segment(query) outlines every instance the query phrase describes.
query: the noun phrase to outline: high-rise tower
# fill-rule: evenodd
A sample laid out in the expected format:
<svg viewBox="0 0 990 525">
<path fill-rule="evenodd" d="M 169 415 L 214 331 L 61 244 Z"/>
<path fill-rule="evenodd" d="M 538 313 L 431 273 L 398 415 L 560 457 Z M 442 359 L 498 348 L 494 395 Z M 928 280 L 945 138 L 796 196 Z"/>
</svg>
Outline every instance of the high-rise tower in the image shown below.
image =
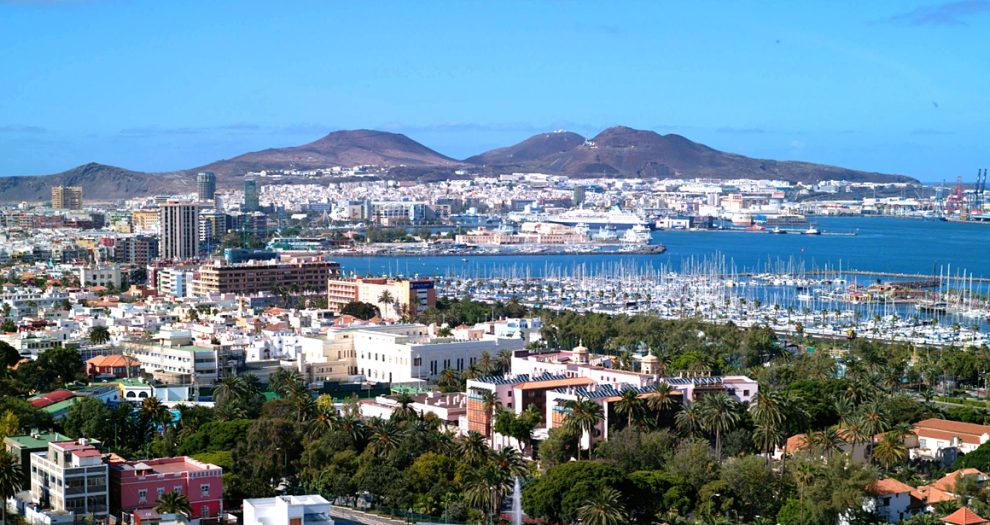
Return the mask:
<svg viewBox="0 0 990 525">
<path fill-rule="evenodd" d="M 197 181 L 198 197 L 200 201 L 207 201 L 215 198 L 216 188 L 216 175 L 212 172 L 201 172 L 197 174 Z"/>
<path fill-rule="evenodd" d="M 260 208 L 257 185 L 257 181 L 253 179 L 244 179 L 244 200 L 243 211 L 256 211 Z"/>
<path fill-rule="evenodd" d="M 82 208 L 82 187 L 68 187 L 59 185 L 52 187 L 52 208 L 59 209 L 66 209 L 77 210 Z"/>
<path fill-rule="evenodd" d="M 194 203 L 175 201 L 168 201 L 160 206 L 160 245 L 159 256 L 164 259 L 187 259 L 197 257 L 199 249 L 199 206 Z"/>
</svg>

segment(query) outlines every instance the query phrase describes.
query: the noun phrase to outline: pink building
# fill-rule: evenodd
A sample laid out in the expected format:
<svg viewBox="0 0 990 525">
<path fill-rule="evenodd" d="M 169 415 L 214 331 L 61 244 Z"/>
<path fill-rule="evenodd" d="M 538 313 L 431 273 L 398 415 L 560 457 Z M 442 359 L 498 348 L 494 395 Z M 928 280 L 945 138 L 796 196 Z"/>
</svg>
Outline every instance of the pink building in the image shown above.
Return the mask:
<svg viewBox="0 0 990 525">
<path fill-rule="evenodd" d="M 120 517 L 122 513 L 132 513 L 137 510 L 154 508 L 159 497 L 168 492 L 177 491 L 188 497 L 192 511 L 191 519 L 195 520 L 220 517 L 223 511 L 222 504 L 223 497 L 222 468 L 212 464 L 203 463 L 188 457 L 176 457 L 136 461 L 117 462 L 110 465 L 111 511 L 115 516 Z"/>
</svg>

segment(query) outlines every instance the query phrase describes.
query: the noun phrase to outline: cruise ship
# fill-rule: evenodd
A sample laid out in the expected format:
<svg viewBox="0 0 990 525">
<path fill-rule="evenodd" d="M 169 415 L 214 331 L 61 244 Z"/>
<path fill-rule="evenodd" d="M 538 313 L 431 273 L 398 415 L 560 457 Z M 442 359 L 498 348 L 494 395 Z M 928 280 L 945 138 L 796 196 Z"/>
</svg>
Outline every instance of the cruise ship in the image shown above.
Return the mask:
<svg viewBox="0 0 990 525">
<path fill-rule="evenodd" d="M 617 206 L 607 211 L 580 209 L 571 210 L 552 216 L 546 217 L 545 221 L 548 222 L 572 226 L 583 225 L 596 232 L 600 227 L 610 226 L 618 230 L 630 229 L 635 226 L 648 227 L 648 223 L 642 218 L 632 213 L 621 210 Z"/>
</svg>

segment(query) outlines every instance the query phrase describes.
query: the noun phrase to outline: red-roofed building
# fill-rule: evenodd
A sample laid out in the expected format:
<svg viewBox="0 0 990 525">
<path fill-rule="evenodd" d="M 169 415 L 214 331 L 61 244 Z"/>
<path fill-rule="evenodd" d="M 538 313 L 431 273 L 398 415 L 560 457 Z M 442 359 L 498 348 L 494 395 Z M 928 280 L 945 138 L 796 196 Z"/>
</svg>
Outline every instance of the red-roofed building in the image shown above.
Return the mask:
<svg viewBox="0 0 990 525">
<path fill-rule="evenodd" d="M 914 424 L 914 432 L 918 438 L 918 447 L 911 449 L 912 457 L 927 457 L 937 459 L 941 459 L 948 454 L 953 455 L 946 460 L 953 460 L 956 453 L 967 453 L 971 452 L 990 439 L 990 426 L 934 418 L 930 418 Z"/>
<path fill-rule="evenodd" d="M 111 511 L 114 516 L 121 517 L 122 513 L 130 514 L 143 509 L 151 509 L 155 507 L 159 498 L 167 492 L 178 491 L 189 499 L 193 519 L 210 518 L 219 518 L 223 512 L 223 493 L 222 470 L 219 466 L 202 462 L 186 457 L 174 457 L 137 461 L 115 462 L 110 465 Z"/>
<path fill-rule="evenodd" d="M 140 375 L 141 371 L 140 364 L 136 359 L 122 355 L 108 355 L 104 356 L 96 356 L 86 361 L 87 374 L 92 377 L 101 376 L 110 376 L 117 378 L 135 377 Z"/>
<path fill-rule="evenodd" d="M 988 523 L 988 520 L 981 517 L 967 507 L 963 507 L 942 519 L 943 522 L 950 525 L 983 525 Z"/>
<path fill-rule="evenodd" d="M 913 495 L 916 489 L 904 483 L 892 478 L 884 478 L 874 482 L 867 487 L 868 498 L 863 507 L 866 510 L 884 518 L 889 523 L 895 523 L 909 518 L 924 509 L 924 503 Z"/>
<path fill-rule="evenodd" d="M 35 408 L 41 409 L 49 406 L 75 397 L 74 393 L 68 390 L 63 389 L 59 389 L 54 391 L 36 396 L 29 401 L 31 405 Z"/>
</svg>

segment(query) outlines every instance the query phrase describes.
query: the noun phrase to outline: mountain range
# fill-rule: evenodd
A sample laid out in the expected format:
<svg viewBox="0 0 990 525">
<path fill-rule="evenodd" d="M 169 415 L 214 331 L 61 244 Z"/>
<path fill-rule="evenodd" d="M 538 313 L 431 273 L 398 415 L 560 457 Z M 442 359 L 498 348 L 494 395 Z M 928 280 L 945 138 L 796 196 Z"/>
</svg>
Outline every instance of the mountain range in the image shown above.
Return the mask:
<svg viewBox="0 0 990 525">
<path fill-rule="evenodd" d="M 245 172 L 266 170 L 327 168 L 337 166 L 375 165 L 389 167 L 388 178 L 428 180 L 451 177 L 463 177 L 465 172 L 491 174 L 522 171 L 565 175 L 573 177 L 657 178 L 774 179 L 796 182 L 816 182 L 822 180 L 842 180 L 864 182 L 918 182 L 910 177 L 861 171 L 813 163 L 756 159 L 717 150 L 675 134 L 663 134 L 620 126 L 606 129 L 591 139 L 565 131 L 538 134 L 514 145 L 489 151 L 461 160 L 445 156 L 401 134 L 370 130 L 335 131 L 309 144 L 251 152 L 190 169 L 161 173 L 147 173 L 94 163 L 89 163 L 54 175 L 0 177 L 0 201 L 44 201 L 50 199 L 50 188 L 56 185 L 83 186 L 85 200 L 108 200 L 164 193 L 186 193 L 195 191 L 195 173 L 212 170 L 217 175 L 218 188 L 238 188 Z M 290 180 L 285 183 L 312 181 L 308 179 Z"/>
</svg>

